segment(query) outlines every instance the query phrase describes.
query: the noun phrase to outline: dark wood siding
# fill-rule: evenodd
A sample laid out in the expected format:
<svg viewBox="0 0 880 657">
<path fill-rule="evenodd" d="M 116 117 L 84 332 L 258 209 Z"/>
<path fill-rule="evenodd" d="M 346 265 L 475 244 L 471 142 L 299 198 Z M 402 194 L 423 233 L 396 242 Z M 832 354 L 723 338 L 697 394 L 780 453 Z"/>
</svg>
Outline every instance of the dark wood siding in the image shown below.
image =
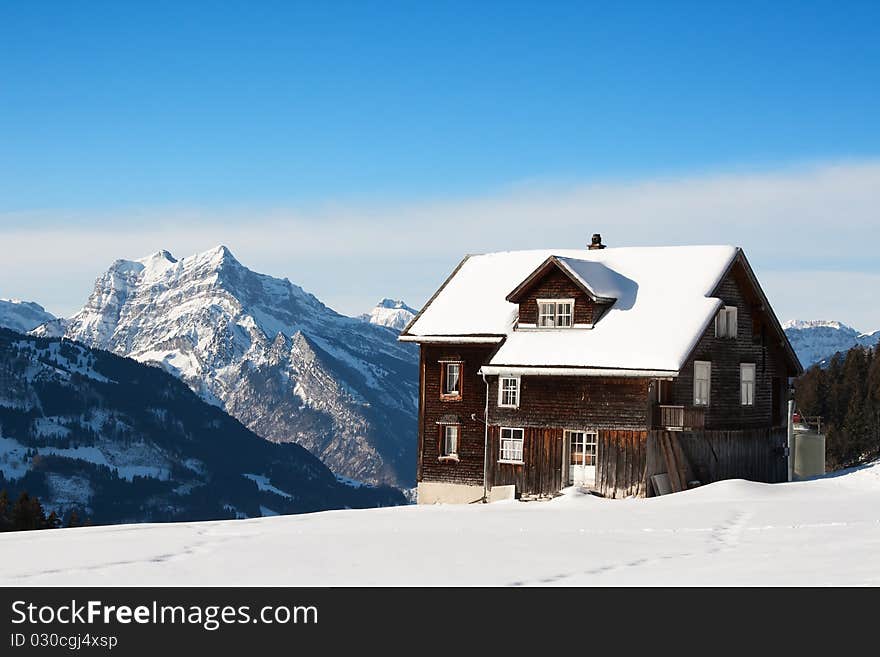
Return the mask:
<svg viewBox="0 0 880 657">
<path fill-rule="evenodd" d="M 660 440 L 665 436 L 680 448 L 694 477 L 703 484 L 733 478 L 741 478 L 759 482 L 774 483 L 787 481 L 787 461 L 784 450 L 787 438 L 785 429 L 757 429 L 727 431 L 673 432 L 651 431 L 646 442 L 647 456 L 646 482 L 651 475 L 666 472 L 668 467 L 661 453 Z"/>
<path fill-rule="evenodd" d="M 646 430 L 649 424 L 648 379 L 624 378 L 524 376 L 520 380 L 520 403 L 517 409 L 499 408 L 498 403 L 498 377 L 490 377 L 489 424 L 517 427 L 562 427 L 572 429 L 627 429 Z"/>
<path fill-rule="evenodd" d="M 755 298 L 748 295 L 742 271 L 737 265 L 718 287 L 717 294 L 727 306 L 736 306 L 738 310 L 738 335 L 736 339 L 715 337 L 714 321 L 707 328 L 692 355 L 680 371 L 680 375 L 672 385 L 670 404 L 693 407 L 694 360 L 711 361 L 711 380 L 710 403 L 705 410 L 705 429 L 741 429 L 773 426 L 774 377 L 777 387 L 785 388 L 787 382 L 783 352 L 780 344 L 770 339 L 771 332 L 764 323 Z M 740 363 L 754 363 L 756 367 L 755 402 L 753 406 L 742 406 L 740 394 Z M 785 402 L 787 396 L 777 389 L 775 397 L 778 405 Z M 777 420 L 785 416 L 776 411 Z"/>
<path fill-rule="evenodd" d="M 420 400 L 423 409 L 419 424 L 419 464 L 418 481 L 428 481 L 483 485 L 483 465 L 485 394 L 485 384 L 478 372 L 482 364 L 487 361 L 495 346 L 445 346 L 423 345 L 421 351 L 421 378 L 423 382 Z M 449 421 L 450 417 L 457 418 L 461 427 L 459 439 L 459 461 L 440 461 L 440 422 Z M 441 373 L 442 361 L 462 361 L 462 394 L 460 399 L 452 400 L 441 399 Z M 476 416 L 476 420 L 471 419 L 472 414 Z"/>
<path fill-rule="evenodd" d="M 784 448 L 786 437 L 784 430 L 764 428 L 738 431 L 667 432 L 661 431 L 599 430 L 595 490 L 607 498 L 641 497 L 651 494 L 650 476 L 669 471 L 660 446 L 660 439 L 666 436 L 684 456 L 691 475 L 703 485 L 724 479 L 737 478 L 770 483 L 786 481 L 787 469 Z M 499 463 L 499 427 L 490 427 L 489 486 L 515 485 L 517 494 L 552 495 L 566 485 L 567 465 L 564 461 L 564 430 L 560 428 L 529 428 L 524 431 L 523 465 Z"/>
<path fill-rule="evenodd" d="M 562 475 L 563 439 L 563 430 L 555 428 L 528 428 L 524 430 L 523 451 L 523 464 L 499 463 L 500 449 L 499 439 L 500 435 L 500 427 L 493 425 L 490 429 L 490 454 L 488 483 L 490 487 L 508 485 L 515 485 L 517 494 L 553 495 L 563 487 Z"/>
<path fill-rule="evenodd" d="M 640 497 L 646 495 L 645 480 L 647 451 L 646 446 L 648 431 L 631 431 L 605 430 L 598 433 L 598 459 L 596 471 L 595 488 L 602 495 L 613 498 Z"/>
<path fill-rule="evenodd" d="M 526 428 L 524 432 L 523 464 L 499 463 L 500 449 L 500 427 L 492 426 L 490 430 L 489 486 L 515 485 L 518 495 L 552 495 L 568 484 L 568 465 L 565 461 L 565 428 Z M 629 497 L 645 495 L 646 449 L 647 430 L 599 430 L 598 435 L 598 453 L 595 486 L 596 490 L 608 497 Z"/>
<path fill-rule="evenodd" d="M 575 299 L 573 322 L 577 324 L 592 324 L 594 320 L 594 314 L 595 304 L 571 279 L 557 268 L 553 267 L 550 271 L 536 281 L 520 300 L 519 307 L 519 323 L 537 324 L 538 318 L 538 312 L 537 299 Z"/>
</svg>

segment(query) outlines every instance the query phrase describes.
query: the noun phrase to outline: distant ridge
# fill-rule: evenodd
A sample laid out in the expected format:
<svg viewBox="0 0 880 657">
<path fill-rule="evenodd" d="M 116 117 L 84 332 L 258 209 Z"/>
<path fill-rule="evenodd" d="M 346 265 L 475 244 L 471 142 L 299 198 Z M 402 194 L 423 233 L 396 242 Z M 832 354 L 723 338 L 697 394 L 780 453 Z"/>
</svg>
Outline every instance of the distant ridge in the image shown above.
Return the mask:
<svg viewBox="0 0 880 657">
<path fill-rule="evenodd" d="M 418 312 L 404 303 L 403 301 L 386 298 L 381 301 L 368 313 L 360 315 L 359 318 L 369 323 L 376 325 L 385 327 L 399 332 L 408 324 Z"/>
<path fill-rule="evenodd" d="M 783 328 L 804 367 L 825 362 L 838 352 L 843 353 L 854 347 L 859 346 L 871 348 L 880 343 L 880 330 L 870 333 L 863 333 L 839 321 L 825 320 L 791 320 L 784 322 Z"/>
<path fill-rule="evenodd" d="M 40 325 L 55 319 L 54 315 L 46 311 L 42 306 L 35 302 L 23 301 L 19 299 L 0 299 L 0 326 L 21 333 L 26 333 Z"/>
</svg>

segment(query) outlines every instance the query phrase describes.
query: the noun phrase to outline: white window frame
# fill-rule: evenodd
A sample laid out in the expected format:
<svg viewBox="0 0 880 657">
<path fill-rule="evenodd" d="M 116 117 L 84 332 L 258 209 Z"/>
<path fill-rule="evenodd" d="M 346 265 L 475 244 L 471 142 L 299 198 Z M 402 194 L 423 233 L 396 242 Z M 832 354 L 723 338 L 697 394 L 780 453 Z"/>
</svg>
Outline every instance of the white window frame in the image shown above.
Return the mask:
<svg viewBox="0 0 880 657">
<path fill-rule="evenodd" d="M 505 427 L 501 427 L 499 433 L 499 463 L 524 464 L 524 429 L 520 428 Z M 505 437 L 505 432 L 509 432 L 507 437 Z"/>
<path fill-rule="evenodd" d="M 755 406 L 756 377 L 756 363 L 741 363 L 740 370 L 741 406 Z M 750 375 L 747 379 L 746 373 L 750 371 Z"/>
<path fill-rule="evenodd" d="M 574 313 L 575 299 L 536 299 L 538 309 L 537 328 L 572 328 L 574 325 Z M 552 306 L 552 312 L 544 312 L 543 305 Z M 553 324 L 545 324 L 544 321 L 546 317 Z M 567 324 L 561 324 L 562 318 L 566 318 Z"/>
<path fill-rule="evenodd" d="M 711 402 L 711 361 L 694 361 L 694 389 L 693 400 L 695 406 L 708 406 Z M 705 370 L 705 377 L 701 377 L 701 369 Z M 705 388 L 703 391 L 703 384 Z"/>
<path fill-rule="evenodd" d="M 571 463 L 573 454 L 569 453 L 569 466 L 574 465 L 597 467 L 598 457 L 598 430 L 573 429 L 564 431 L 564 438 L 566 446 L 571 444 L 571 438 L 573 434 L 582 434 L 584 447 L 583 456 L 583 462 L 579 464 L 575 464 Z M 587 463 L 588 457 L 591 462 Z"/>
<path fill-rule="evenodd" d="M 716 315 L 715 324 L 715 336 L 721 338 L 737 338 L 738 334 L 738 308 L 735 306 L 723 306 Z"/>
<path fill-rule="evenodd" d="M 440 458 L 458 458 L 458 448 L 460 445 L 461 427 L 457 424 L 446 424 L 442 426 L 442 432 L 440 450 Z M 454 434 L 452 437 L 454 448 L 451 452 L 448 448 L 448 442 L 450 438 L 450 429 L 454 430 Z"/>
<path fill-rule="evenodd" d="M 452 398 L 462 397 L 462 363 L 457 361 L 455 362 L 446 362 L 443 364 L 444 368 L 444 375 L 442 395 L 443 397 Z M 449 391 L 450 373 L 450 368 L 456 368 L 456 377 L 457 389 L 453 391 Z"/>
<path fill-rule="evenodd" d="M 518 408 L 520 400 L 521 380 L 519 376 L 499 376 L 498 383 L 498 406 L 502 408 Z M 505 392 L 509 392 L 509 389 L 505 391 L 505 381 L 514 381 L 513 396 L 513 401 L 511 402 L 505 403 Z"/>
</svg>

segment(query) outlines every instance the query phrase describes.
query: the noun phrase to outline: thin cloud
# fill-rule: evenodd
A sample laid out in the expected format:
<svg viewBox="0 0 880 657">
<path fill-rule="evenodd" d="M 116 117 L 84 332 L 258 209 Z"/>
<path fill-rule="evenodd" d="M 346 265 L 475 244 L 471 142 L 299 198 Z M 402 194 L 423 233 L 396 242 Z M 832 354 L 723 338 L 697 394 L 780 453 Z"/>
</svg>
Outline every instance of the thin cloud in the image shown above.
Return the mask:
<svg viewBox="0 0 880 657">
<path fill-rule="evenodd" d="M 867 328 L 880 325 L 880 312 L 845 284 L 845 277 L 864 283 L 858 275 L 880 276 L 875 243 L 880 224 L 880 161 L 817 164 L 769 170 L 624 181 L 520 185 L 481 197 L 383 205 L 337 204 L 317 208 L 161 209 L 95 214 L 67 213 L 61 226 L 57 214 L 6 215 L 0 218 L 3 257 L 0 261 L 0 295 L 32 298 L 65 315 L 79 306 L 91 290 L 93 279 L 115 259 L 140 257 L 164 247 L 181 257 L 224 242 L 249 267 L 293 280 L 343 312 L 361 312 L 383 296 L 398 296 L 420 305 L 464 253 L 523 248 L 570 247 L 584 244 L 592 232 L 601 232 L 610 245 L 733 243 L 744 247 L 783 318 L 829 316 Z M 838 296 L 832 301 L 794 289 L 794 285 L 820 285 L 833 279 Z"/>
</svg>

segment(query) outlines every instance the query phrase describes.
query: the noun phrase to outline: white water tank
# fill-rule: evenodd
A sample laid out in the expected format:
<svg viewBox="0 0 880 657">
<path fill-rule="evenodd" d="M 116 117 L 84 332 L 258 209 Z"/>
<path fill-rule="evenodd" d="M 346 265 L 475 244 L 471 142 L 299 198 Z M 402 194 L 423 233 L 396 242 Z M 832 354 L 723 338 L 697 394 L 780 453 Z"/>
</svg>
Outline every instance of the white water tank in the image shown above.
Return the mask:
<svg viewBox="0 0 880 657">
<path fill-rule="evenodd" d="M 811 431 L 796 430 L 794 434 L 794 480 L 801 480 L 825 474 L 825 435 Z"/>
</svg>

